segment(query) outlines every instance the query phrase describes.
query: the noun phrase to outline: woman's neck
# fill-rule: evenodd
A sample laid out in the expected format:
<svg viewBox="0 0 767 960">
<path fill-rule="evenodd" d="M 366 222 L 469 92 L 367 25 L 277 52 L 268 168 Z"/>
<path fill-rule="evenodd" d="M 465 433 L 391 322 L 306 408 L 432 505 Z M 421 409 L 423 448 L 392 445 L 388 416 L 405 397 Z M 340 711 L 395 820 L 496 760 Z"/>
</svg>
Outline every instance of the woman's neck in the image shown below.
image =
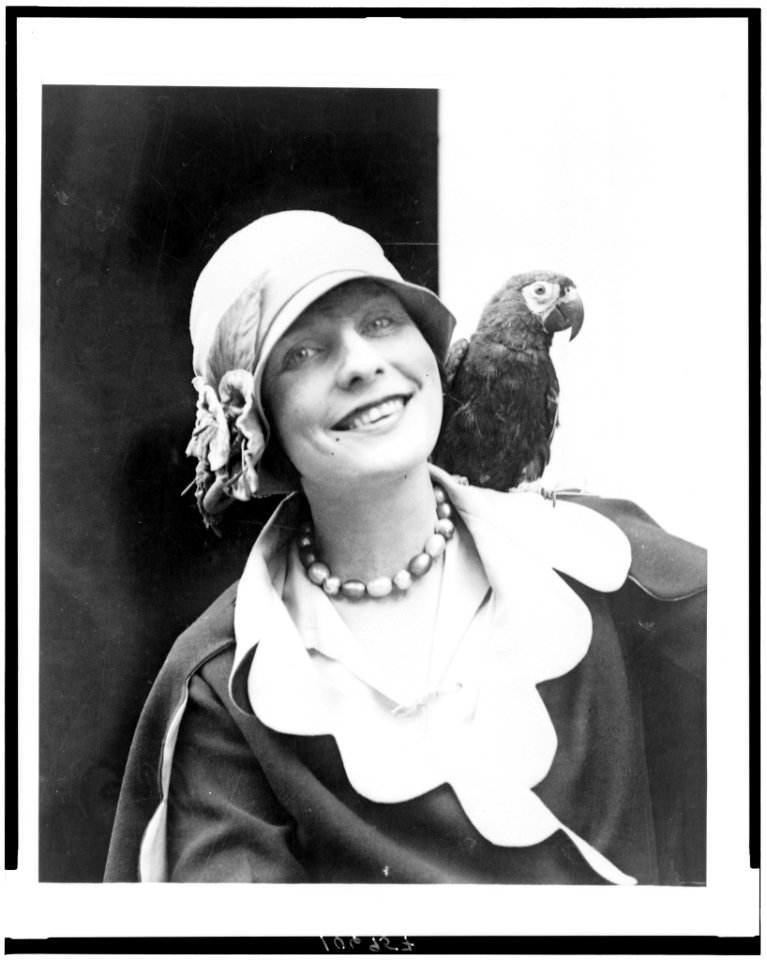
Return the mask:
<svg viewBox="0 0 767 960">
<path fill-rule="evenodd" d="M 310 483 L 304 483 L 304 490 L 310 504 L 319 554 L 333 574 L 344 580 L 352 578 L 367 581 L 380 576 L 391 576 L 422 551 L 425 541 L 433 531 L 436 515 L 435 502 L 428 466 L 424 464 L 406 476 L 372 483 L 361 482 L 339 489 L 318 488 Z"/>
</svg>

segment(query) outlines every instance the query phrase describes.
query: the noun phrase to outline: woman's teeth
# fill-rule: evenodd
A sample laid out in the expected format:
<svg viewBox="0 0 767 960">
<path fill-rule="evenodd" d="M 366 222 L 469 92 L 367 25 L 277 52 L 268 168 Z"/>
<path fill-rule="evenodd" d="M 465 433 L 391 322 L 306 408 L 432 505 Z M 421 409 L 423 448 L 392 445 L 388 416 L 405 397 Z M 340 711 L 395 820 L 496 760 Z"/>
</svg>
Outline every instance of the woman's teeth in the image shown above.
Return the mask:
<svg viewBox="0 0 767 960">
<path fill-rule="evenodd" d="M 405 403 L 404 398 L 393 398 L 368 408 L 353 417 L 348 423 L 344 423 L 345 429 L 355 429 L 372 424 L 384 418 L 393 414 L 404 407 Z"/>
</svg>

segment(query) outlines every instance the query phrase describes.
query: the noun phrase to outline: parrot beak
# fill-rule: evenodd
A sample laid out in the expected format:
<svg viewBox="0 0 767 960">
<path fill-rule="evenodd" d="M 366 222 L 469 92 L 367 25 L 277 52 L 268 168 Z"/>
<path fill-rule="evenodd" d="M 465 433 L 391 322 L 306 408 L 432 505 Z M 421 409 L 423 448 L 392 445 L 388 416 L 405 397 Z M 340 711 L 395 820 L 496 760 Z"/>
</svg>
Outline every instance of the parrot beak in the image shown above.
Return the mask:
<svg viewBox="0 0 767 960">
<path fill-rule="evenodd" d="M 571 331 L 570 340 L 574 339 L 580 330 L 584 320 L 584 309 L 582 301 L 574 287 L 570 287 L 559 300 L 556 306 L 548 315 L 543 323 L 544 328 L 551 333 L 561 331 L 569 328 Z"/>
</svg>

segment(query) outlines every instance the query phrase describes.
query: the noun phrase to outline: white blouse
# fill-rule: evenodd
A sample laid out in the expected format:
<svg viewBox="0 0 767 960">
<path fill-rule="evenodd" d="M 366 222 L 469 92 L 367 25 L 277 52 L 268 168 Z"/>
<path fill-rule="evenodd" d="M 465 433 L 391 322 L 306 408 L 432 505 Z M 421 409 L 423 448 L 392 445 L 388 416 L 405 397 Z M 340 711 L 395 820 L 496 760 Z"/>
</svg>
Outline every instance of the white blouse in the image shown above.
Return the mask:
<svg viewBox="0 0 767 960">
<path fill-rule="evenodd" d="M 283 502 L 255 544 L 238 588 L 235 612 L 236 653 L 230 688 L 236 704 L 276 731 L 301 735 L 329 734 L 335 737 L 349 782 L 359 794 L 378 803 L 393 803 L 415 798 L 442 784 L 450 783 L 470 821 L 486 839 L 499 846 L 527 846 L 541 842 L 560 829 L 567 834 L 593 869 L 610 882 L 628 884 L 636 882 L 558 820 L 531 789 L 548 774 L 558 745 L 555 730 L 536 685 L 571 671 L 587 653 L 591 638 L 591 619 L 587 607 L 554 571 L 560 571 L 603 593 L 619 589 L 626 579 L 631 559 L 628 539 L 613 523 L 589 509 L 559 500 L 555 506 L 535 494 L 494 492 L 460 485 L 436 467 L 432 477 L 443 486 L 458 515 L 457 532 L 445 552 L 428 682 L 423 690 L 378 662 L 350 631 L 328 597 L 308 580 L 291 539 L 298 520 L 295 496 Z M 247 703 L 235 692 L 247 689 Z"/>
</svg>

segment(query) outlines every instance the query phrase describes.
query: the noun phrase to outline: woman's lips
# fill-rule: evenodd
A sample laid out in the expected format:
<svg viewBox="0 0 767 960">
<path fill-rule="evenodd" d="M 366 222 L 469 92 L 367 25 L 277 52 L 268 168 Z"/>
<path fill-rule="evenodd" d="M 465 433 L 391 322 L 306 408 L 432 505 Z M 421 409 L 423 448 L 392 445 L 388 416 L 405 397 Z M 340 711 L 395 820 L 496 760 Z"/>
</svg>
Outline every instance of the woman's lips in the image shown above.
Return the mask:
<svg viewBox="0 0 767 960">
<path fill-rule="evenodd" d="M 332 429 L 340 431 L 352 430 L 371 425 L 402 410 L 410 398 L 404 395 L 398 395 L 357 408 L 337 423 Z"/>
</svg>

